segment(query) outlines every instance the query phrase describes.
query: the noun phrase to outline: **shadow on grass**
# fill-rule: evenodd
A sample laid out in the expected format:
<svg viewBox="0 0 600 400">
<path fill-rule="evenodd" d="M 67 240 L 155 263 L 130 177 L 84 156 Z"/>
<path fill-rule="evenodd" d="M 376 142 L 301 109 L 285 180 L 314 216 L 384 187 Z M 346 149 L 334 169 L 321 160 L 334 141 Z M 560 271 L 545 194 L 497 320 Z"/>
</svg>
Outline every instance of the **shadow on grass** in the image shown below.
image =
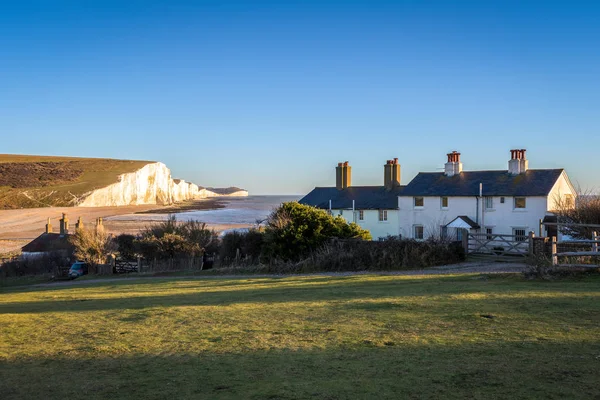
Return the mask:
<svg viewBox="0 0 600 400">
<path fill-rule="evenodd" d="M 135 285 L 101 285 L 89 287 L 67 288 L 60 294 L 69 299 L 47 299 L 35 301 L 0 303 L 0 314 L 63 312 L 79 312 L 109 310 L 141 309 L 159 307 L 194 306 L 225 306 L 248 303 L 271 304 L 293 302 L 350 302 L 354 300 L 364 301 L 393 298 L 430 299 L 439 298 L 439 301 L 460 303 L 481 301 L 481 297 L 471 299 L 463 295 L 477 294 L 488 296 L 503 294 L 509 296 L 489 299 L 492 304 L 510 307 L 524 307 L 528 302 L 545 303 L 555 305 L 566 305 L 593 298 L 581 292 L 598 290 L 599 279 L 586 282 L 566 282 L 559 286 L 540 286 L 534 282 L 495 280 L 483 284 L 478 280 L 441 277 L 420 279 L 384 279 L 363 280 L 356 278 L 328 278 L 302 280 L 251 280 L 224 282 L 202 281 L 156 281 Z M 382 304 L 350 303 L 346 307 L 371 311 L 403 307 L 395 302 L 387 302 Z M 556 296 L 548 295 L 542 298 L 527 298 L 528 293 L 539 291 L 556 291 Z M 98 298 L 90 297 L 105 294 L 111 291 L 121 297 Z M 582 294 L 576 297 L 566 297 L 560 294 L 565 291 Z M 126 296 L 131 292 L 144 293 L 140 296 Z M 460 298 L 453 298 L 454 294 L 464 296 Z M 31 291 L 34 296 L 39 291 Z"/>
<path fill-rule="evenodd" d="M 322 350 L 305 350 L 250 351 L 236 354 L 207 352 L 196 354 L 108 356 L 98 355 L 86 358 L 32 358 L 13 361 L 0 360 L 0 390 L 3 400 L 22 399 L 187 399 L 406 399 L 457 399 L 467 398 L 482 399 L 497 398 L 558 399 L 597 398 L 600 394 L 597 384 L 597 362 L 590 350 L 599 351 L 598 344 L 592 350 L 584 343 L 567 343 L 560 344 L 539 343 L 535 344 L 503 343 L 486 345 L 436 346 L 397 346 L 392 343 L 380 346 L 366 344 L 357 348 L 333 348 Z"/>
</svg>

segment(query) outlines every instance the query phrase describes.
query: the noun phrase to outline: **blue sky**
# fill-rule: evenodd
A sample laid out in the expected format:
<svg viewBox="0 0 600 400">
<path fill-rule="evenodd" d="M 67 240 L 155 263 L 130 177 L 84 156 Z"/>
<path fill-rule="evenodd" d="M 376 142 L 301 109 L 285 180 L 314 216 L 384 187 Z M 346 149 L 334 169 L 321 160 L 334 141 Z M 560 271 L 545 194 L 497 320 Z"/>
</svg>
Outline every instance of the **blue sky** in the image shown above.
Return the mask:
<svg viewBox="0 0 600 400">
<path fill-rule="evenodd" d="M 302 194 L 317 186 L 334 185 L 334 167 L 338 161 L 351 161 L 354 185 L 382 184 L 384 161 L 397 156 L 402 164 L 402 182 L 407 183 L 417 172 L 441 170 L 448 151 L 459 150 L 466 169 L 506 169 L 510 148 L 527 148 L 531 168 L 566 168 L 573 181 L 585 188 L 600 188 L 597 160 L 600 148 L 600 4 L 588 1 L 279 1 L 36 1 L 0 1 L 0 153 L 85 156 L 153 160 L 166 162 L 174 176 L 208 186 L 241 186 L 256 194 Z"/>
</svg>

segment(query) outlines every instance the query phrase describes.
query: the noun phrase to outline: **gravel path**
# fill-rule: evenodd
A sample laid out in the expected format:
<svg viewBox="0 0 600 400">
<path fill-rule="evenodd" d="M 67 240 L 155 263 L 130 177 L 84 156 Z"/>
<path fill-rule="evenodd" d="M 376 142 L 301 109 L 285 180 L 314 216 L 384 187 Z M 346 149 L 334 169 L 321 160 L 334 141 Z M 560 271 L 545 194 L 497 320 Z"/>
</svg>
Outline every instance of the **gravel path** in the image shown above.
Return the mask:
<svg viewBox="0 0 600 400">
<path fill-rule="evenodd" d="M 379 275 L 383 276 L 392 275 L 406 276 L 421 275 L 434 275 L 468 273 L 492 274 L 501 273 L 517 273 L 521 272 L 526 268 L 526 264 L 516 263 L 496 263 L 474 262 L 467 262 L 463 263 L 436 267 L 418 270 L 396 271 L 375 271 L 341 272 L 316 273 L 306 274 L 264 274 L 230 275 L 182 276 L 137 276 L 113 278 L 104 278 L 85 280 L 61 281 L 38 284 L 29 286 L 39 287 L 58 286 L 75 286 L 99 283 L 112 282 L 121 282 L 129 280 L 152 279 L 238 279 L 265 278 L 278 278 L 310 276 L 344 276 L 367 275 Z"/>
</svg>

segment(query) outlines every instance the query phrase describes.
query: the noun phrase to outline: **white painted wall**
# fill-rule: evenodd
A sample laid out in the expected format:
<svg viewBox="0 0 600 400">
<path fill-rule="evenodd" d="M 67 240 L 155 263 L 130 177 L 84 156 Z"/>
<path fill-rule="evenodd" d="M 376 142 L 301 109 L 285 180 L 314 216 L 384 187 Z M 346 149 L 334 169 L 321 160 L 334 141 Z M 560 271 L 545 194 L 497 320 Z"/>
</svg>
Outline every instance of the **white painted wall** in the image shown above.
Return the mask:
<svg viewBox="0 0 600 400">
<path fill-rule="evenodd" d="M 335 216 L 341 215 L 347 222 L 355 222 L 362 228 L 370 231 L 373 240 L 391 235 L 396 237 L 399 233 L 399 215 L 398 210 L 387 210 L 387 221 L 379 221 L 379 210 L 363 210 L 363 221 L 359 220 L 359 210 L 354 211 L 357 218 L 353 219 L 353 211 L 350 209 L 341 210 L 337 209 L 332 209 L 332 215 Z"/>
<path fill-rule="evenodd" d="M 564 170 L 560 177 L 555 184 L 550 193 L 548 197 L 548 210 L 551 211 L 556 210 L 557 205 L 560 201 L 564 201 L 565 195 L 569 195 L 573 196 L 574 201 L 576 199 L 577 193 L 575 189 L 572 185 L 565 171 Z"/>
<path fill-rule="evenodd" d="M 400 233 L 405 237 L 414 238 L 414 225 L 423 225 L 425 237 L 434 236 L 439 236 L 441 226 L 450 222 L 458 216 L 464 215 L 479 223 L 483 229 L 490 226 L 495 234 L 513 234 L 513 228 L 522 228 L 528 232 L 533 230 L 538 236 L 539 232 L 539 220 L 548 214 L 548 202 L 546 197 L 527 197 L 526 209 L 514 209 L 514 197 L 505 196 L 502 204 L 500 196 L 493 197 L 493 209 L 484 209 L 482 217 L 482 200 L 475 197 L 449 197 L 448 209 L 441 209 L 441 197 L 424 197 L 424 207 L 415 209 L 413 197 L 401 197 L 399 214 L 400 224 Z M 479 217 L 477 213 L 477 200 L 479 204 Z"/>
</svg>

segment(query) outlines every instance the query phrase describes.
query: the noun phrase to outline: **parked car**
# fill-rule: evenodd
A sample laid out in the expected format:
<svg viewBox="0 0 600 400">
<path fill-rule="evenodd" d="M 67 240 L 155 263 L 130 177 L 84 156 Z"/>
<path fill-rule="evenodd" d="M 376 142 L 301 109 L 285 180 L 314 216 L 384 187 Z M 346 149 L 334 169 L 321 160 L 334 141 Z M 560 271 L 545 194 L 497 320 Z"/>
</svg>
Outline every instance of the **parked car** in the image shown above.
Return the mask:
<svg viewBox="0 0 600 400">
<path fill-rule="evenodd" d="M 74 279 L 84 275 L 88 274 L 88 264 L 83 262 L 77 262 L 73 263 L 69 270 L 68 274 L 69 278 Z"/>
</svg>

